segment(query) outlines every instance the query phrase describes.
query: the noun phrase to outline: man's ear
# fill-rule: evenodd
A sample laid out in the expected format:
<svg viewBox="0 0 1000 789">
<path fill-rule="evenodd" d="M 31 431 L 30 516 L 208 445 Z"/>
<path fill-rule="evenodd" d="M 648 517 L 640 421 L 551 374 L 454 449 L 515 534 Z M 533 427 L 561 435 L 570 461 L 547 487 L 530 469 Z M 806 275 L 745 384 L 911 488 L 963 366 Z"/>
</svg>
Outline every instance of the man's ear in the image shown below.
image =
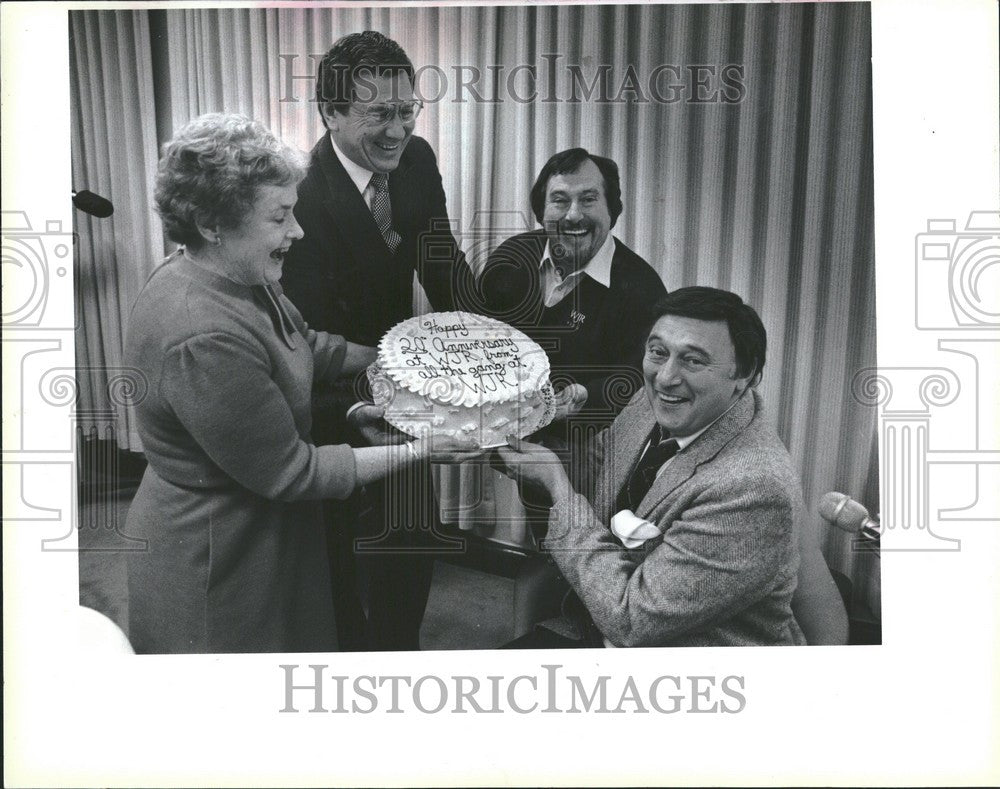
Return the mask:
<svg viewBox="0 0 1000 789">
<path fill-rule="evenodd" d="M 320 111 L 328 130 L 333 131 L 339 131 L 341 117 L 339 113 L 333 109 L 331 105 L 320 105 Z"/>
<path fill-rule="evenodd" d="M 737 397 L 741 396 L 745 391 L 756 383 L 758 378 L 758 377 L 755 371 L 744 377 L 734 377 L 734 395 Z"/>
<path fill-rule="evenodd" d="M 613 230 L 617 223 L 619 217 L 617 216 L 611 217 L 610 208 L 608 204 L 606 194 L 604 197 L 606 210 L 608 210 L 609 216 L 611 220 L 609 227 L 609 230 Z"/>
</svg>

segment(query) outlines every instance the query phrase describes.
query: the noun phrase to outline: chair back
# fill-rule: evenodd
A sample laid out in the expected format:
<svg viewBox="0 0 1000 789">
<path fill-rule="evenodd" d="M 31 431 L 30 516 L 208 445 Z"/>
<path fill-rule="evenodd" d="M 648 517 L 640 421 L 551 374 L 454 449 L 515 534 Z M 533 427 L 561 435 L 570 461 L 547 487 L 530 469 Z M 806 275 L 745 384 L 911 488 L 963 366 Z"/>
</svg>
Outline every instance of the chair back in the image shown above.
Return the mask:
<svg viewBox="0 0 1000 789">
<path fill-rule="evenodd" d="M 800 561 L 797 586 L 791 603 L 793 613 L 809 645 L 840 645 L 848 643 L 849 627 L 845 601 L 820 549 L 817 529 L 807 522 L 800 531 Z M 820 520 L 814 525 L 818 526 L 824 521 Z"/>
</svg>

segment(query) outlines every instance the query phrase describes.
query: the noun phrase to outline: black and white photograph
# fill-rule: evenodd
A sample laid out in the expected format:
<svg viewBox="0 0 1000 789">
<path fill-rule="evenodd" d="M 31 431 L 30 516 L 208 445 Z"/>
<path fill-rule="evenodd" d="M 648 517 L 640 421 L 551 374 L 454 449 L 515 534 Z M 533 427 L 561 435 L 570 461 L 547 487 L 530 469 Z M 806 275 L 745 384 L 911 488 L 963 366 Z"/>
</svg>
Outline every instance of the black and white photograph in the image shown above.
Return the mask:
<svg viewBox="0 0 1000 789">
<path fill-rule="evenodd" d="M 862 542 L 861 524 L 879 510 L 875 410 L 851 393 L 854 375 L 875 366 L 875 331 L 870 13 L 866 3 L 819 5 L 646 6 L 76 11 L 69 13 L 74 183 L 116 208 L 79 212 L 78 349 L 80 396 L 99 417 L 81 425 L 81 491 L 90 491 L 79 534 L 122 549 L 81 555 L 81 602 L 112 618 L 138 653 L 343 651 L 557 647 L 734 646 L 879 643 L 878 535 Z M 113 507 L 120 529 L 86 528 Z M 128 396 L 113 402 L 115 375 L 128 379 Z M 379 369 L 368 394 L 366 369 Z"/>
<path fill-rule="evenodd" d="M 64 100 L 41 180 L 30 163 L 43 150 L 22 119 L 8 144 L 3 214 L 5 387 L 21 408 L 5 421 L 5 556 L 32 556 L 4 569 L 50 619 L 21 604 L 4 639 L 38 637 L 77 669 L 43 692 L 37 679 L 10 688 L 26 732 L 52 725 L 32 698 L 70 698 L 123 728 L 71 738 L 68 719 L 51 730 L 75 758 L 40 770 L 34 740 L 10 775 L 19 784 L 306 785 L 841 784 L 924 783 L 944 744 L 905 764 L 920 718 L 902 714 L 920 692 L 899 664 L 940 648 L 985 678 L 996 649 L 964 650 L 962 640 L 995 632 L 996 484 L 995 363 L 1000 337 L 1000 206 L 996 120 L 977 125 L 931 109 L 932 98 L 990 117 L 997 44 L 961 48 L 943 5 L 929 3 L 910 19 L 895 2 L 361 4 L 45 4 L 46 33 L 18 3 L 23 40 L 49 40 L 48 77 L 4 41 L 5 80 L 58 85 Z M 979 723 L 952 778 L 976 785 L 997 774 L 995 687 L 962 699 Z M 902 52 L 934 37 L 935 18 L 949 52 L 962 50 L 967 83 L 956 87 L 926 64 L 927 97 Z M 969 2 L 963 10 L 979 43 L 997 8 Z M 866 753 L 820 763 L 819 751 L 848 748 L 848 720 Z M 49 105 L 23 89 L 3 120 Z M 158 740 L 180 758 L 154 766 L 144 760 Z M 771 740 L 778 720 L 796 729 L 791 750 Z M 911 184 L 902 181 L 916 150 L 930 151 Z M 35 204 L 15 188 L 31 181 L 45 196 Z M 629 769 L 613 766 L 636 747 L 646 754 Z M 677 769 L 649 760 L 663 746 Z M 963 597 L 950 576 L 982 591 Z"/>
</svg>

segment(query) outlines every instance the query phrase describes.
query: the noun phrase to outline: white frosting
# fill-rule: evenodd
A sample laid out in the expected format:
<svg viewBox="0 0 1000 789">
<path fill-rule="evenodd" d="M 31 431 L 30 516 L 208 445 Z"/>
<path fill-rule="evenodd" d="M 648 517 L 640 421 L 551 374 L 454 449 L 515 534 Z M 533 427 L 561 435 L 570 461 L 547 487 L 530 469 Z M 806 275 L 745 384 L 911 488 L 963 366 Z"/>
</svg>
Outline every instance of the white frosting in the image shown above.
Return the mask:
<svg viewBox="0 0 1000 789">
<path fill-rule="evenodd" d="M 497 320 L 462 312 L 430 313 L 403 321 L 388 332 L 379 344 L 378 360 L 369 373 L 376 402 L 386 406 L 386 420 L 410 435 L 446 435 L 476 438 L 483 447 L 504 444 L 507 435 L 525 436 L 550 422 L 554 411 L 548 359 L 541 347 L 517 329 Z"/>
<path fill-rule="evenodd" d="M 413 317 L 394 326 L 380 341 L 378 361 L 383 370 L 398 386 L 440 402 L 467 406 L 510 401 L 522 398 L 527 393 L 537 391 L 549 381 L 549 363 L 547 355 L 537 344 L 520 331 L 500 321 L 465 312 L 442 312 Z"/>
</svg>

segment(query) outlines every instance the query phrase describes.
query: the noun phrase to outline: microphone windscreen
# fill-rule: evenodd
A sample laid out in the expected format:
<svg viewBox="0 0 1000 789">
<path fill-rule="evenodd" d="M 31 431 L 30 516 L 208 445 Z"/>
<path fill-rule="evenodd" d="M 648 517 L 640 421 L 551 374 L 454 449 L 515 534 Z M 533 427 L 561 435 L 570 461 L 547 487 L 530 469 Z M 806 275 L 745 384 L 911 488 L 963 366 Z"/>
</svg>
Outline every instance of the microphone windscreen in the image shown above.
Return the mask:
<svg viewBox="0 0 1000 789">
<path fill-rule="evenodd" d="M 842 505 L 848 498 L 845 494 L 837 492 L 829 492 L 822 497 L 819 506 L 819 514 L 826 520 L 832 523 L 836 518 Z"/>
<path fill-rule="evenodd" d="M 112 215 L 114 210 L 111 202 L 105 198 L 87 190 L 81 190 L 73 194 L 72 200 L 75 207 L 90 215 L 100 218 L 106 218 Z"/>
<path fill-rule="evenodd" d="M 819 510 L 822 517 L 844 531 L 859 533 L 870 518 L 869 513 L 865 507 L 844 494 L 835 492 L 830 492 L 821 499 Z"/>
</svg>

